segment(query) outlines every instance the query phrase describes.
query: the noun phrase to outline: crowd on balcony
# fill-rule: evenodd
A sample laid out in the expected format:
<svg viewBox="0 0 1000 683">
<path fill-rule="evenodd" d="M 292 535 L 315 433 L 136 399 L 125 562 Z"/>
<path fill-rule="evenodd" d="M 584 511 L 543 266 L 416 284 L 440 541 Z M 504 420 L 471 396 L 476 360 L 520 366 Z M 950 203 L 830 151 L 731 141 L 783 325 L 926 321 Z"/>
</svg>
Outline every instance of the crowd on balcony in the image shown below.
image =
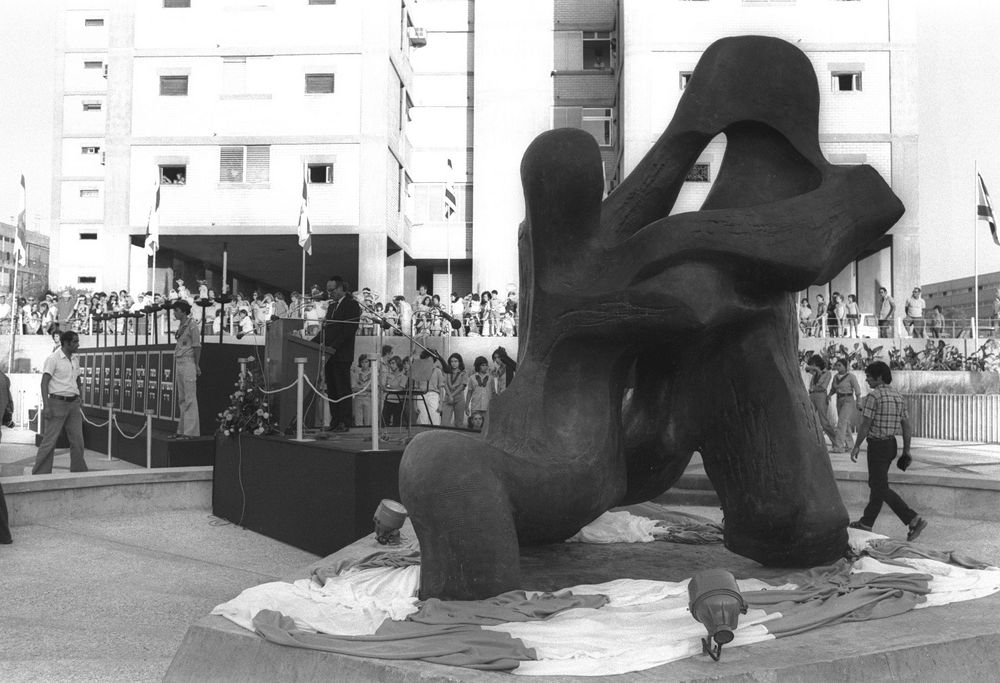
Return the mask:
<svg viewBox="0 0 1000 683">
<path fill-rule="evenodd" d="M 378 359 L 379 408 L 378 413 L 382 426 L 397 427 L 413 424 L 438 425 L 481 430 L 486 423 L 492 398 L 506 390 L 518 366 L 501 345 L 488 358 L 478 355 L 469 366 L 461 354 L 453 353 L 446 360 L 426 351 L 419 350 L 411 356 L 396 354 L 392 345 L 384 344 Z M 352 391 L 357 394 L 353 400 L 354 426 L 371 426 L 372 376 L 372 357 L 362 354 L 352 368 Z"/>
<path fill-rule="evenodd" d="M 280 318 L 302 319 L 304 335 L 311 336 L 317 332 L 327 310 L 326 292 L 314 284 L 305 296 L 293 291 L 287 298 L 283 292 L 256 290 L 219 298 L 202 280 L 191 289 L 180 278 L 167 294 L 147 292 L 131 293 L 127 290 L 73 294 L 69 291 L 20 298 L 13 307 L 6 295 L 0 294 L 0 333 L 9 333 L 12 321 L 21 335 L 51 335 L 68 329 L 83 334 L 120 334 L 168 329 L 168 304 L 180 298 L 192 304 L 192 316 L 211 334 L 225 333 L 237 337 L 263 333 L 268 322 Z M 517 294 L 511 290 L 504 298 L 496 290 L 460 295 L 453 292 L 445 302 L 422 285 L 412 300 L 397 294 L 384 303 L 367 287 L 353 294 L 363 308 L 358 335 L 463 336 L 517 336 Z"/>
</svg>

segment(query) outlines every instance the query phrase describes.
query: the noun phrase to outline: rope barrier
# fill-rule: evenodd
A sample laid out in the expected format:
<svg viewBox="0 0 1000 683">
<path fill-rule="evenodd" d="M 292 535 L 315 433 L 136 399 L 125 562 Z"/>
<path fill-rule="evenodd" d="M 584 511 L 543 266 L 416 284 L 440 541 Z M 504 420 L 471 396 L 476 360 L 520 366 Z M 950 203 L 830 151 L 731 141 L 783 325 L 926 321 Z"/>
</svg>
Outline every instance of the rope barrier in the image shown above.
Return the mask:
<svg viewBox="0 0 1000 683">
<path fill-rule="evenodd" d="M 103 428 L 107 426 L 109 420 L 106 420 L 102 423 L 99 424 L 91 421 L 87 418 L 85 413 L 81 413 L 83 420 L 92 426 L 99 428 Z"/>
<path fill-rule="evenodd" d="M 297 380 L 293 380 L 292 383 L 282 388 L 274 390 L 266 390 L 260 387 L 260 391 L 264 394 L 268 394 L 267 395 L 279 393 L 295 387 L 297 383 Z"/>
<path fill-rule="evenodd" d="M 130 436 L 124 432 L 122 430 L 118 422 L 117 418 L 114 419 L 114 424 L 119 433 L 126 439 L 135 439 L 144 433 L 147 424 L 143 424 L 143 427 L 134 435 Z"/>
<path fill-rule="evenodd" d="M 317 389 L 307 375 L 302 376 L 311 389 L 319 396 L 323 399 L 332 403 L 338 403 L 366 393 L 366 389 L 362 389 L 357 392 L 346 395 L 338 399 L 333 399 Z"/>
</svg>

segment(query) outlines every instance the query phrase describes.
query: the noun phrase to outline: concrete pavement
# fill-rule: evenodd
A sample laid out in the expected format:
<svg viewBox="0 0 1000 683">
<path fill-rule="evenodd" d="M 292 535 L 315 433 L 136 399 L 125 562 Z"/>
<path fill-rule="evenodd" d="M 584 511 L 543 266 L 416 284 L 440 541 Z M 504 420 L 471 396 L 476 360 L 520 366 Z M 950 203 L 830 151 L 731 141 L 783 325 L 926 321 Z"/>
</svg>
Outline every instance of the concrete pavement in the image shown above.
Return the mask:
<svg viewBox="0 0 1000 683">
<path fill-rule="evenodd" d="M 14 526 L 14 545 L 0 547 L 0 681 L 153 681 L 161 678 L 189 626 L 248 586 L 298 574 L 317 557 L 213 518 L 208 509 L 150 511 L 146 514 L 54 518 L 45 522 Z M 1000 446 L 941 442 L 921 439 L 914 442 L 914 466 L 901 476 L 935 490 L 975 486 L 989 500 L 1000 502 Z M 1000 566 L 1000 517 L 984 520 L 959 516 L 932 515 L 920 542 L 932 548 L 957 550 Z M 20 474 L 33 462 L 34 446 L 12 444 L 12 435 L 5 432 L 0 457 L 3 473 Z M 831 455 L 837 476 L 855 477 L 863 485 L 864 463 L 851 464 L 848 455 Z M 885 510 L 874 530 L 901 538 L 902 526 Z M 94 468 L 136 468 L 132 464 L 106 460 L 101 454 L 88 453 L 88 465 Z M 716 519 L 721 515 L 715 507 L 684 507 L 686 511 Z M 789 646 L 809 648 L 809 638 L 827 639 L 822 631 L 804 635 Z M 895 623 L 892 628 L 923 628 L 921 618 Z M 699 553 L 698 546 L 670 548 L 679 560 L 686 552 Z M 730 555 L 726 562 L 740 567 L 750 561 Z M 68 454 L 62 453 L 56 460 L 68 470 Z M 701 464 L 695 461 L 689 471 L 696 475 Z M 848 502 L 852 515 L 860 511 Z"/>
</svg>

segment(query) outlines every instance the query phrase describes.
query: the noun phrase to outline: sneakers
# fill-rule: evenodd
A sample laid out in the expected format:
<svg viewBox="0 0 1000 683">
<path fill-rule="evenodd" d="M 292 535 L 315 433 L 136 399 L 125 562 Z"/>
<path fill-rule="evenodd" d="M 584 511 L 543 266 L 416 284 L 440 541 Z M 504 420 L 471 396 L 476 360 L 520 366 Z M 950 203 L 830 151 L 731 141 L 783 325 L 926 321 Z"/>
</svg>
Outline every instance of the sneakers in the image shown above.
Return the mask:
<svg viewBox="0 0 1000 683">
<path fill-rule="evenodd" d="M 909 523 L 908 528 L 907 541 L 914 541 L 927 526 L 927 522 L 922 517 L 918 515 Z"/>
<path fill-rule="evenodd" d="M 848 527 L 850 528 L 862 530 L 869 532 L 872 532 L 872 527 L 864 524 L 860 520 L 849 523 Z"/>
</svg>

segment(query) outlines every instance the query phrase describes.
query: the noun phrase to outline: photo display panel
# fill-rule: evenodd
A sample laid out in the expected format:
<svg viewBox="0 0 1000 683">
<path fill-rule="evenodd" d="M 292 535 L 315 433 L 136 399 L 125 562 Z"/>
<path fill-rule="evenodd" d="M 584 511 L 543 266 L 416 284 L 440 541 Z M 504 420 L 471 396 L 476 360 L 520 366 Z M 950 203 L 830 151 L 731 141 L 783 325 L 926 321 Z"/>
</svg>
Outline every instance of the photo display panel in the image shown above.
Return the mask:
<svg viewBox="0 0 1000 683">
<path fill-rule="evenodd" d="M 80 371 L 81 377 L 82 391 L 81 402 L 83 406 L 90 406 L 90 396 L 91 378 L 90 371 L 92 355 L 88 353 L 79 354 Z"/>
<path fill-rule="evenodd" d="M 146 373 L 147 351 L 140 351 L 135 354 L 135 382 L 133 400 L 134 411 L 138 413 L 144 413 L 145 409 L 146 383 Z"/>
<path fill-rule="evenodd" d="M 154 416 L 158 416 L 159 387 L 160 377 L 160 352 L 151 350 L 148 354 L 147 359 L 146 372 L 147 376 L 146 385 L 146 409 L 153 411 Z"/>
<path fill-rule="evenodd" d="M 124 353 L 122 385 L 122 410 L 128 412 L 134 412 L 133 400 L 134 392 L 134 375 L 135 353 L 131 352 Z"/>
<path fill-rule="evenodd" d="M 119 352 L 115 354 L 113 366 L 112 393 L 112 401 L 115 411 L 122 411 L 122 378 L 123 354 Z"/>
<path fill-rule="evenodd" d="M 91 405 L 97 407 L 101 407 L 100 399 L 101 397 L 101 387 L 103 375 L 103 354 L 95 354 L 92 363 L 92 388 Z"/>
<path fill-rule="evenodd" d="M 174 353 L 171 351 L 165 351 L 161 353 L 160 366 L 160 398 L 158 414 L 160 418 L 172 419 L 174 415 Z"/>
<path fill-rule="evenodd" d="M 111 392 L 113 361 L 113 354 L 107 353 L 103 354 L 103 367 L 101 387 L 101 406 L 106 407 L 111 401 Z"/>
</svg>

